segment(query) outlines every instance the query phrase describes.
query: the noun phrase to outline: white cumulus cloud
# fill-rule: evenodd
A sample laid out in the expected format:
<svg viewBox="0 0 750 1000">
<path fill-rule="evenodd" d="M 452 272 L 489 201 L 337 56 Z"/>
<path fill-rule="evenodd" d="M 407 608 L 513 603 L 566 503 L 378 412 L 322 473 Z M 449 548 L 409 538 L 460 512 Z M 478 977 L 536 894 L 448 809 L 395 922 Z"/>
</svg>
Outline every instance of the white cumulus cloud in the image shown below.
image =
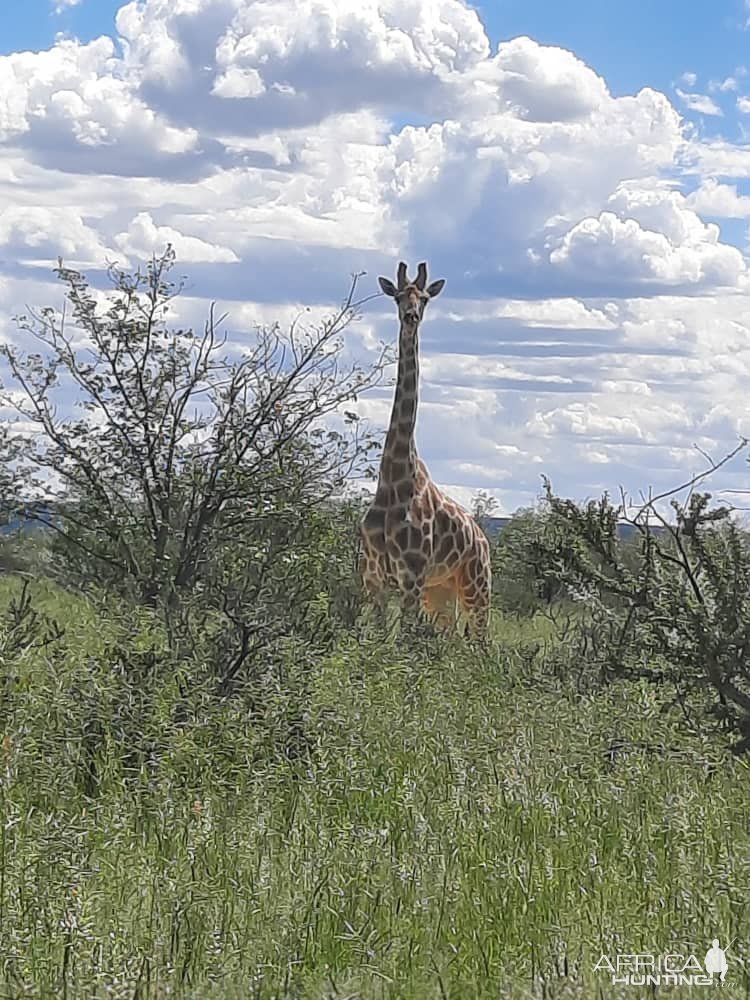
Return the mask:
<svg viewBox="0 0 750 1000">
<path fill-rule="evenodd" d="M 720 218 L 750 218 L 750 196 L 738 194 L 737 185 L 723 184 L 713 178 L 709 177 L 693 192 L 686 199 L 686 204 L 697 213 Z"/>
<path fill-rule="evenodd" d="M 687 286 L 709 284 L 734 286 L 747 270 L 743 255 L 736 247 L 721 243 L 719 227 L 712 223 L 704 223 L 688 204 L 685 196 L 660 183 L 645 187 L 636 183 L 626 182 L 618 186 L 608 202 L 608 210 L 580 221 L 565 234 L 560 244 L 550 255 L 551 263 L 564 268 L 588 269 L 591 274 L 606 277 L 613 273 L 622 279 L 640 282 Z"/>
<path fill-rule="evenodd" d="M 115 243 L 125 253 L 141 259 L 161 252 L 166 245 L 171 245 L 180 260 L 187 263 L 203 262 L 212 263 L 234 263 L 240 260 L 232 250 L 183 233 L 170 226 L 157 226 L 148 212 L 141 212 L 131 222 L 127 230 L 115 236 Z"/>
<path fill-rule="evenodd" d="M 712 98 L 705 94 L 693 93 L 686 93 L 677 87 L 676 92 L 678 96 L 687 109 L 702 114 L 712 116 L 723 116 L 723 111 L 715 102 Z"/>
<path fill-rule="evenodd" d="M 0 56 L 0 336 L 12 335 L 7 317 L 26 303 L 59 303 L 60 290 L 44 282 L 58 254 L 97 273 L 108 258 L 138 260 L 173 244 L 190 282 L 190 296 L 175 303 L 180 322 L 200 324 L 210 298 L 227 308 L 230 340 L 244 345 L 255 322 L 286 322 L 308 304 L 317 319 L 342 298 L 353 272 L 363 271 L 361 294 L 375 292 L 377 274 L 393 275 L 397 259 L 428 260 L 431 274 L 448 279 L 445 291 L 429 310 L 423 334 L 423 404 L 418 425 L 419 446 L 437 480 L 464 497 L 481 484 L 509 507 L 534 501 L 542 470 L 571 495 L 589 495 L 603 483 L 640 488 L 646 475 L 665 485 L 694 441 L 716 453 L 750 422 L 744 386 L 750 361 L 750 296 L 745 254 L 710 219 L 749 218 L 747 194 L 737 184 L 750 175 L 750 146 L 724 138 L 707 139 L 685 121 L 668 96 L 650 87 L 614 97 L 605 78 L 572 52 L 522 36 L 491 45 L 477 8 L 459 0 L 133 0 L 120 6 L 113 34 L 84 43 L 60 37 L 48 50 Z M 364 322 L 346 338 L 346 350 L 368 360 L 395 330 L 393 303 L 367 302 Z M 675 97 L 680 109 L 719 117 L 721 109 L 687 72 Z M 388 417 L 391 389 L 360 401 L 361 413 L 380 426 Z M 742 103 L 741 66 L 707 88 Z"/>
</svg>

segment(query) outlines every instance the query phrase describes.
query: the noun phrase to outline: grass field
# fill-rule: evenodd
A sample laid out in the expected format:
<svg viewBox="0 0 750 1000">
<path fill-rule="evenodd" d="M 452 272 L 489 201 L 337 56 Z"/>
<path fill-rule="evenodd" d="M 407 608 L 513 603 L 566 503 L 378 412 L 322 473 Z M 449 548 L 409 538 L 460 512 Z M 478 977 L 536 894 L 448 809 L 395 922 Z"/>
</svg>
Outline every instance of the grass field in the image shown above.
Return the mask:
<svg viewBox="0 0 750 1000">
<path fill-rule="evenodd" d="M 662 995 L 646 989 L 616 987 L 593 967 L 601 954 L 691 952 L 702 958 L 713 936 L 729 947 L 728 996 L 750 996 L 747 906 L 750 881 L 750 791 L 746 764 L 682 731 L 679 720 L 657 712 L 650 688 L 621 683 L 579 694 L 531 654 L 545 624 L 496 619 L 497 640 L 486 658 L 449 644 L 408 656 L 397 649 L 342 647 L 307 679 L 303 720 L 307 751 L 294 754 L 275 737 L 287 711 L 281 696 L 261 727 L 236 703 L 201 703 L 178 723 L 171 716 L 176 679 L 130 689 L 105 653 L 116 626 L 79 599 L 40 584 L 36 596 L 67 628 L 64 654 L 54 659 L 38 648 L 8 655 L 8 635 L 2 653 L 0 828 L 0 995 L 8 997 L 233 998 L 606 998 Z M 132 724 L 139 710 L 148 721 L 148 747 L 135 754 Z M 0 604 L 18 584 L 7 577 L 0 588 Z M 702 995 L 703 991 L 672 989 L 663 996 Z"/>
</svg>

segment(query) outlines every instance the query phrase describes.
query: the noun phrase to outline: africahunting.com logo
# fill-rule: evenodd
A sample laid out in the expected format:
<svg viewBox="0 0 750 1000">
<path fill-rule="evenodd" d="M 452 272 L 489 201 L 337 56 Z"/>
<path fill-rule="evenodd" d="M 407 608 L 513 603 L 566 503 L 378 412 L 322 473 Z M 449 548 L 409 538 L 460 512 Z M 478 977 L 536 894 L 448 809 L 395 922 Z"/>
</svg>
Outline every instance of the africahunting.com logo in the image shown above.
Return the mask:
<svg viewBox="0 0 750 1000">
<path fill-rule="evenodd" d="M 649 986 L 667 987 L 672 986 L 732 986 L 726 979 L 729 968 L 726 951 L 720 947 L 719 939 L 713 939 L 702 964 L 694 954 L 667 953 L 657 954 L 618 954 L 611 956 L 603 953 L 594 967 L 594 971 L 608 975 L 613 985 L 640 987 Z"/>
</svg>

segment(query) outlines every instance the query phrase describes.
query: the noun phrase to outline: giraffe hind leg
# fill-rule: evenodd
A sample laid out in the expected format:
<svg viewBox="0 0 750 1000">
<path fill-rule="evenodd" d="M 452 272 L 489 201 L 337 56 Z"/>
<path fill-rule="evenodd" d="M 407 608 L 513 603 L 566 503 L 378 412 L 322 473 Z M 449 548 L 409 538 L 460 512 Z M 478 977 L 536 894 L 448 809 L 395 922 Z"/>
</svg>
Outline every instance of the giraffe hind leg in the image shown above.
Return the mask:
<svg viewBox="0 0 750 1000">
<path fill-rule="evenodd" d="M 426 587 L 423 596 L 423 606 L 428 617 L 435 626 L 447 633 L 456 631 L 458 619 L 457 596 L 455 581 L 451 581 Z"/>
<path fill-rule="evenodd" d="M 461 570 L 458 580 L 458 592 L 459 602 L 466 618 L 467 624 L 467 634 L 469 638 L 477 640 L 485 646 L 489 637 L 489 619 L 491 599 L 491 580 L 488 568 L 481 559 L 472 573 L 467 565 Z"/>
</svg>

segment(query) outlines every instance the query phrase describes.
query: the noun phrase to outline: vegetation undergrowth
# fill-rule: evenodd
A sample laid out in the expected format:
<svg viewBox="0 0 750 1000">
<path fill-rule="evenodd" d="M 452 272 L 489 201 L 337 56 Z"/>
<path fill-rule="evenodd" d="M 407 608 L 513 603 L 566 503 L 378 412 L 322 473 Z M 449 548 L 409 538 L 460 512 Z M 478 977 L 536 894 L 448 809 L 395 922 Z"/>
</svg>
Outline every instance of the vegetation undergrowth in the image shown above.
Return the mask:
<svg viewBox="0 0 750 1000">
<path fill-rule="evenodd" d="M 709 739 L 698 740 L 660 709 L 649 684 L 614 683 L 582 693 L 544 669 L 545 620 L 496 618 L 497 637 L 486 657 L 470 653 L 458 642 L 438 641 L 422 656 L 342 640 L 308 680 L 304 747 L 289 750 L 289 720 L 280 701 L 261 727 L 249 724 L 246 698 L 216 702 L 165 683 L 149 702 L 149 687 L 112 669 L 111 650 L 117 646 L 142 655 L 160 648 L 159 629 L 139 627 L 47 582 L 31 587 L 35 607 L 65 630 L 54 646 L 31 645 L 4 659 L 0 869 L 0 948 L 5 995 L 51 997 L 582 997 L 619 995 L 595 966 L 602 953 L 691 949 L 702 955 L 714 935 L 730 942 L 734 981 L 743 985 L 745 889 L 750 877 L 750 828 L 746 805 L 747 767 Z M 18 602 L 23 583 L 6 576 L 1 600 Z"/>
</svg>

